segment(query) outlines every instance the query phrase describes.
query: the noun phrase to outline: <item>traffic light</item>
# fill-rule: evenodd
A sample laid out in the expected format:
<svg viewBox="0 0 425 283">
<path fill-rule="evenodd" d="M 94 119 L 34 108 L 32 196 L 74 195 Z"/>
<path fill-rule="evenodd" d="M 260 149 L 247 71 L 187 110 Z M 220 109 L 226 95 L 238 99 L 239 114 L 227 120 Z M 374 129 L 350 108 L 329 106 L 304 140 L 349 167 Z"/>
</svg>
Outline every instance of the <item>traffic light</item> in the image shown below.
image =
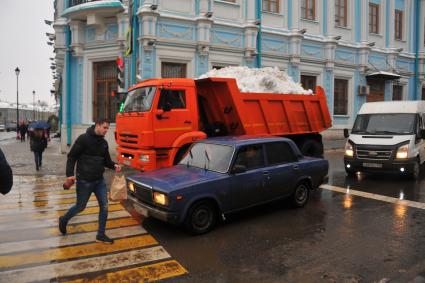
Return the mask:
<svg viewBox="0 0 425 283">
<path fill-rule="evenodd" d="M 116 60 L 117 70 L 117 92 L 120 93 L 125 91 L 125 87 L 124 68 L 124 62 L 122 57 L 118 57 Z"/>
</svg>

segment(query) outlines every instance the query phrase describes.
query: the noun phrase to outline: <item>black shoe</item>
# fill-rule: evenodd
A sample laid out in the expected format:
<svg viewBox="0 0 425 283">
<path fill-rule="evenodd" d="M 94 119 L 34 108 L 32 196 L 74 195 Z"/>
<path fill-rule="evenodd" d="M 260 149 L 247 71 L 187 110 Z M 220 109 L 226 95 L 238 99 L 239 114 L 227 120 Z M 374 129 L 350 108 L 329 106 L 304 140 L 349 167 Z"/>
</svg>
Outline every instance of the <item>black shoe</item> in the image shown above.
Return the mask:
<svg viewBox="0 0 425 283">
<path fill-rule="evenodd" d="M 109 238 L 108 236 L 104 235 L 97 235 L 96 238 L 96 242 L 108 244 L 113 244 L 114 240 Z"/>
<path fill-rule="evenodd" d="M 39 166 L 36 166 L 36 171 L 39 171 Z"/>
<path fill-rule="evenodd" d="M 64 235 L 67 233 L 67 227 L 66 229 L 67 224 L 63 218 L 63 216 L 59 217 L 59 229 L 63 236 Z"/>
</svg>

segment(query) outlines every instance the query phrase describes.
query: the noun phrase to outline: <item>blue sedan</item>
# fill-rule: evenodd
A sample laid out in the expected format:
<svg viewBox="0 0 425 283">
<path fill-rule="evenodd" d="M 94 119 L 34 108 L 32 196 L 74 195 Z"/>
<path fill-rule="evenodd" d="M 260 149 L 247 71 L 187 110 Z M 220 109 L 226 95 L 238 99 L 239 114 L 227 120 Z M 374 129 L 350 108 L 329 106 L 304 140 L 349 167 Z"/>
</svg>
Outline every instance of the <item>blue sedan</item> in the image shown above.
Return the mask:
<svg viewBox="0 0 425 283">
<path fill-rule="evenodd" d="M 237 137 L 220 137 L 203 140 L 193 143 L 177 166 L 137 174 L 133 176 L 127 177 L 128 199 L 137 212 L 146 217 L 153 217 L 174 224 L 183 224 L 192 234 L 201 234 L 210 231 L 221 217 L 233 212 L 279 199 L 289 197 L 294 207 L 302 207 L 307 203 L 310 191 L 322 184 L 327 177 L 328 167 L 328 160 L 302 156 L 296 145 L 289 139 L 277 137 L 258 137 L 241 136 Z"/>
</svg>

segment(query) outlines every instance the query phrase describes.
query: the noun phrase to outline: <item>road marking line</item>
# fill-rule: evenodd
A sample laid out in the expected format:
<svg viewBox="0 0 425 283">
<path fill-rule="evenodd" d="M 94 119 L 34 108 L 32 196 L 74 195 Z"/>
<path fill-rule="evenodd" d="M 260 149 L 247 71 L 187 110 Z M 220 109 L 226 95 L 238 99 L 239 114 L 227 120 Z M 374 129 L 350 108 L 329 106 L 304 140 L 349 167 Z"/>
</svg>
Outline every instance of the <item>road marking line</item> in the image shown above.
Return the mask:
<svg viewBox="0 0 425 283">
<path fill-rule="evenodd" d="M 65 214 L 67 210 L 57 210 L 59 211 L 37 212 L 35 211 L 31 214 L 24 214 L 4 215 L 0 216 L 0 222 L 1 224 L 9 222 L 15 222 L 15 223 L 23 220 L 23 215 L 29 219 L 40 219 L 57 218 Z M 95 207 L 89 207 L 78 214 L 80 215 L 95 214 L 99 212 L 99 207 L 97 206 Z M 125 210 L 124 209 L 121 204 L 114 204 L 108 206 L 108 212 L 123 210 Z"/>
<path fill-rule="evenodd" d="M 94 242 L 96 237 L 97 231 L 82 233 L 51 237 L 37 240 L 29 240 L 17 242 L 13 242 L 5 243 L 0 244 L 0 255 L 1 255 L 19 252 L 29 251 L 37 249 L 43 249 L 56 247 L 60 247 L 85 243 Z M 148 232 L 140 226 L 130 226 L 128 227 L 124 227 L 112 229 L 108 229 L 106 232 L 109 237 L 114 238 L 119 238 L 145 234 Z"/>
<path fill-rule="evenodd" d="M 22 189 L 22 185 L 21 188 L 16 190 L 12 190 L 8 195 L 9 196 L 19 196 L 19 194 L 31 194 L 35 196 L 43 196 L 44 194 L 48 195 L 49 193 L 52 194 L 70 194 L 74 193 L 75 195 L 75 188 L 72 188 L 68 190 L 64 190 L 62 187 L 62 183 L 60 186 L 56 187 L 44 188 L 46 187 L 40 188 Z"/>
<path fill-rule="evenodd" d="M 339 187 L 326 184 L 322 184 L 320 188 L 341 193 L 354 195 L 376 200 L 402 205 L 421 209 L 425 209 L 425 203 L 418 202 L 407 200 L 403 200 L 396 198 L 366 192 L 355 190 Z"/>
<path fill-rule="evenodd" d="M 63 195 L 51 195 L 43 197 L 36 197 L 27 195 L 10 197 L 9 199 L 8 195 L 4 201 L 2 199 L 2 204 L 9 203 L 13 203 L 29 201 L 44 201 L 57 200 L 71 198 L 76 198 L 76 194 L 67 194 Z"/>
<path fill-rule="evenodd" d="M 59 248 L 53 248 L 40 251 L 16 253 L 12 255 L 0 255 L 0 270 L 8 268 L 17 267 L 30 264 L 45 263 L 61 260 L 69 260 L 75 258 L 105 254 L 131 249 L 135 249 L 153 245 L 158 245 L 158 243 L 149 233 L 148 235 L 136 236 L 128 238 L 116 239 L 112 245 L 101 243 L 91 243 Z"/>
<path fill-rule="evenodd" d="M 0 209 L 0 216 L 3 215 L 13 215 L 21 213 L 26 213 L 24 214 L 33 213 L 40 213 L 57 210 L 62 210 L 71 208 L 75 203 L 75 199 L 72 203 L 66 204 L 53 205 L 46 207 L 32 207 L 28 206 L 20 208 L 18 208 Z M 86 207 L 93 207 L 98 206 L 98 202 L 95 200 L 88 202 Z M 118 204 L 116 201 L 114 204 Z"/>
<path fill-rule="evenodd" d="M 39 226 L 33 223 L 29 226 L 24 223 L 20 226 L 10 224 L 6 226 L 0 225 L 0 243 L 14 241 L 12 240 L 19 241 L 18 239 L 28 239 L 28 234 L 34 239 L 39 239 L 33 237 L 48 237 L 52 235 L 59 235 L 58 226 L 58 219 L 53 219 L 48 222 L 39 222 Z M 78 216 L 72 218 L 68 226 L 68 233 L 75 233 L 93 231 L 97 230 L 97 226 L 98 214 L 93 214 L 89 215 Z M 106 223 L 106 228 L 120 227 L 120 221 L 124 221 L 122 226 L 139 224 L 134 218 L 130 217 L 128 211 L 115 211 L 108 214 L 108 220 Z M 84 227 L 91 227 L 87 231 Z M 84 217 L 89 216 L 91 217 Z"/>
<path fill-rule="evenodd" d="M 187 270 L 176 261 L 174 260 L 171 260 L 162 262 L 143 266 L 134 268 L 127 269 L 114 272 L 110 272 L 97 276 L 93 278 L 89 277 L 82 278 L 69 281 L 62 281 L 65 283 L 73 283 L 96 282 L 110 283 L 121 282 L 129 282 L 137 278 L 141 281 L 146 282 L 150 282 L 178 276 L 183 275 L 188 273 Z"/>
<path fill-rule="evenodd" d="M 159 246 L 149 248 L 134 250 L 120 253 L 107 255 L 91 258 L 82 259 L 58 263 L 52 263 L 40 266 L 0 272 L 0 282 L 9 283 L 19 283 L 41 281 L 45 281 L 60 277 L 68 277 L 78 275 L 83 275 L 87 273 L 104 271 L 110 269 L 136 265 L 158 260 L 162 260 L 170 257 L 163 247 Z"/>
</svg>

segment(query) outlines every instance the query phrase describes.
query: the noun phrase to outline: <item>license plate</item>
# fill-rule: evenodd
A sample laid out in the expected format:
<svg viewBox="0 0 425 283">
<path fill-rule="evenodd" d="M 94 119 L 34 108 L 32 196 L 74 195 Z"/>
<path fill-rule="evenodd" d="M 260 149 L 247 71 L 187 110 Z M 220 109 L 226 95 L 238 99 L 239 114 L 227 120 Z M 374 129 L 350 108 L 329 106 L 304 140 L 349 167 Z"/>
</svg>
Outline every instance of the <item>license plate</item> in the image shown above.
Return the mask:
<svg viewBox="0 0 425 283">
<path fill-rule="evenodd" d="M 374 168 L 382 168 L 382 164 L 378 163 L 363 163 L 363 167 Z"/>
<path fill-rule="evenodd" d="M 131 161 L 127 160 L 123 160 L 123 163 L 126 165 L 130 165 L 131 163 Z"/>
<path fill-rule="evenodd" d="M 135 204 L 133 206 L 136 211 L 137 212 L 143 216 L 148 217 L 148 210 L 145 208 L 139 206 Z"/>
</svg>

